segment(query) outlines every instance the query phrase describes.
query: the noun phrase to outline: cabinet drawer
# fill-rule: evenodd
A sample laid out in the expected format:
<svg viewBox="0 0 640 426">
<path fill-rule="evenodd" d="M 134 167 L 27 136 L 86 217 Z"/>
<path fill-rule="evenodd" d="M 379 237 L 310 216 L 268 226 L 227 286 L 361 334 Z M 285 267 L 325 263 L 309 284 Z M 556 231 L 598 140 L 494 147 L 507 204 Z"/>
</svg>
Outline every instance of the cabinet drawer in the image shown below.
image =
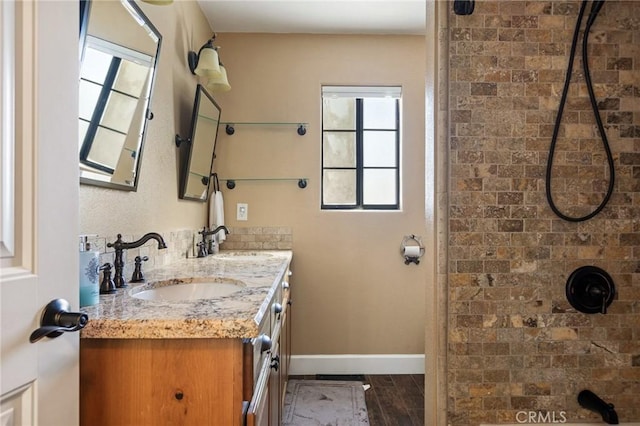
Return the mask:
<svg viewBox="0 0 640 426">
<path fill-rule="evenodd" d="M 265 426 L 269 424 L 269 382 L 271 369 L 270 366 L 270 357 L 264 357 L 263 361 L 251 401 L 250 401 L 244 424 L 247 426 Z"/>
</svg>

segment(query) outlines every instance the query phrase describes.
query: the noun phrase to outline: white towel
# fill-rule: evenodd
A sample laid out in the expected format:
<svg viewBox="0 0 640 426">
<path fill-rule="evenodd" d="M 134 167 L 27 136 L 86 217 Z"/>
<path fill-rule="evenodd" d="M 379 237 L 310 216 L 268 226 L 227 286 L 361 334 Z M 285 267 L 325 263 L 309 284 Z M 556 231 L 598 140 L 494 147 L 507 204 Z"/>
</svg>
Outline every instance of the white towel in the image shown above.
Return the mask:
<svg viewBox="0 0 640 426">
<path fill-rule="evenodd" d="M 222 193 L 221 191 L 214 191 L 211 195 L 209 205 L 209 225 L 211 230 L 218 226 L 224 226 L 224 205 Z M 223 242 L 226 238 L 226 233 L 223 229 L 217 233 L 215 237 L 218 243 Z"/>
</svg>

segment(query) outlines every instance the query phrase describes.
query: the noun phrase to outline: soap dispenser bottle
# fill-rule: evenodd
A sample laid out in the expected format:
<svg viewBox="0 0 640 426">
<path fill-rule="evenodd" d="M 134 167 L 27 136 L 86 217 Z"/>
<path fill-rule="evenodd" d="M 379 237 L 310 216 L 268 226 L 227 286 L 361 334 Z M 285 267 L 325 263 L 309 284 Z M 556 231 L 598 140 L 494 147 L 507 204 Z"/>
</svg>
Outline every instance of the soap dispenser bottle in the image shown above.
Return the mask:
<svg viewBox="0 0 640 426">
<path fill-rule="evenodd" d="M 80 295 L 80 307 L 90 306 L 99 303 L 99 252 L 91 250 L 89 241 L 87 241 L 88 235 L 81 235 L 79 249 L 79 273 Z"/>
</svg>

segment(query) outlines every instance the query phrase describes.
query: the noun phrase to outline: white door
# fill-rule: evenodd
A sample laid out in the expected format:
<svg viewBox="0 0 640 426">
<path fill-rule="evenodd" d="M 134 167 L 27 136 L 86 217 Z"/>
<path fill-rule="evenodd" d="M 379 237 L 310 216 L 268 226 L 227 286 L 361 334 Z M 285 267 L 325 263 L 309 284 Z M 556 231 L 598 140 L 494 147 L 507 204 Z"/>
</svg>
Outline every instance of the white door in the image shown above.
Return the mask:
<svg viewBox="0 0 640 426">
<path fill-rule="evenodd" d="M 1 106 L 2 161 L 0 182 L 2 217 L 0 228 L 1 265 L 0 276 L 0 425 L 33 425 L 72 426 L 78 424 L 79 389 L 78 366 L 79 333 L 66 333 L 54 339 L 46 337 L 36 343 L 29 343 L 30 333 L 38 327 L 43 308 L 50 300 L 61 298 L 70 302 L 73 310 L 78 308 L 78 204 L 77 131 L 78 45 L 79 11 L 78 2 L 49 0 L 36 2 L 28 0 L 1 0 L 0 4 Z"/>
</svg>

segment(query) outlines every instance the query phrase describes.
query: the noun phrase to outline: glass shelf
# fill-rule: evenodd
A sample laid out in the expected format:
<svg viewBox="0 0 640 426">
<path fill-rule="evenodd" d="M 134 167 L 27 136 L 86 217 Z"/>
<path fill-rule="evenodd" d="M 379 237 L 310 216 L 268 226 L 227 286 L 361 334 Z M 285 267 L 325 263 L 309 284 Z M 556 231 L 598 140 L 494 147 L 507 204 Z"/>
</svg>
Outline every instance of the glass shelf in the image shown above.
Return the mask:
<svg viewBox="0 0 640 426">
<path fill-rule="evenodd" d="M 189 175 L 192 175 L 200 179 L 203 185 L 208 185 L 211 175 L 204 175 L 190 171 L 189 170 Z"/>
<path fill-rule="evenodd" d="M 291 127 L 295 126 L 297 130 L 298 135 L 302 136 L 306 134 L 308 123 L 304 122 L 222 122 L 219 124 L 225 125 L 225 130 L 228 135 L 233 135 L 235 132 L 235 126 L 280 126 Z"/>
<path fill-rule="evenodd" d="M 290 178 L 286 177 L 284 178 L 236 178 L 220 179 L 221 181 L 225 181 L 228 189 L 233 189 L 236 187 L 236 183 L 240 181 L 297 181 L 298 187 L 302 189 L 306 188 L 308 183 L 308 178 Z"/>
<path fill-rule="evenodd" d="M 218 124 L 219 123 L 216 116 L 216 118 L 213 118 L 202 114 L 198 114 L 198 119 L 203 119 L 210 122 Z"/>
</svg>

